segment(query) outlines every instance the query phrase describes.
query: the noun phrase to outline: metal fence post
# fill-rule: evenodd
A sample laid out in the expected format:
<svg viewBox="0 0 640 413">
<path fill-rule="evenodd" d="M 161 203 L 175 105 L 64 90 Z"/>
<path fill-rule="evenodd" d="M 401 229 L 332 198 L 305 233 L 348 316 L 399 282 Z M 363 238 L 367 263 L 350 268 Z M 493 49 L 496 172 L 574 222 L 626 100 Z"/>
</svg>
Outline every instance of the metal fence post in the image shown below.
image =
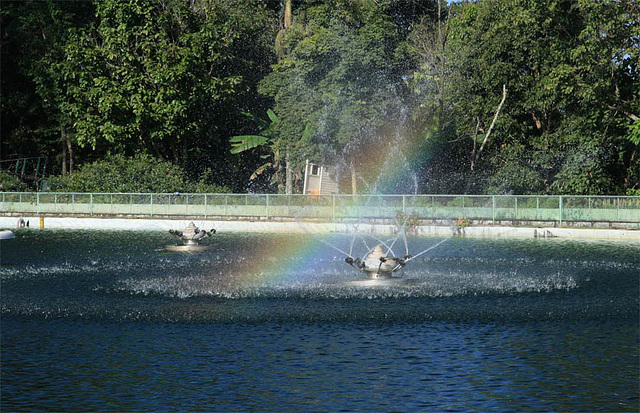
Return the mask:
<svg viewBox="0 0 640 413">
<path fill-rule="evenodd" d="M 463 218 L 466 218 L 465 201 L 466 197 L 464 195 L 462 198 L 462 214 Z"/>
<path fill-rule="evenodd" d="M 150 209 L 151 217 L 153 217 L 154 211 L 153 194 L 152 192 L 150 195 Z"/>
<path fill-rule="evenodd" d="M 266 218 L 268 221 L 269 217 L 269 194 L 266 194 Z"/>
<path fill-rule="evenodd" d="M 336 195 L 334 194 L 332 194 L 332 221 L 336 222 L 335 221 L 336 217 L 335 205 L 336 207 Z"/>
<path fill-rule="evenodd" d="M 563 218 L 563 195 L 559 196 L 559 226 L 562 226 Z"/>
<path fill-rule="evenodd" d="M 496 213 L 495 208 L 495 195 L 492 195 L 492 224 L 495 224 L 495 217 Z"/>
<path fill-rule="evenodd" d="M 90 193 L 90 215 L 93 216 L 93 193 Z"/>
<path fill-rule="evenodd" d="M 208 204 L 207 199 L 207 194 L 204 194 L 204 217 L 206 220 L 207 216 L 207 208 Z"/>
</svg>

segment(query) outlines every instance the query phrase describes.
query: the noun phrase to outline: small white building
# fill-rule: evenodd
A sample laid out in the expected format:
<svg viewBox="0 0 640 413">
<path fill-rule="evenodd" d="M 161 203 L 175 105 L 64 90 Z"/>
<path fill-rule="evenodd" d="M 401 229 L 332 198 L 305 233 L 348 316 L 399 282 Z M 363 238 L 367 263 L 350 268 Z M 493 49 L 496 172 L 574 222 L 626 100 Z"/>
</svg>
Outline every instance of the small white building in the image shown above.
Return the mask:
<svg viewBox="0 0 640 413">
<path fill-rule="evenodd" d="M 338 186 L 335 169 L 331 167 L 310 163 L 307 159 L 305 169 L 303 194 L 325 195 L 330 194 L 338 194 Z"/>
</svg>

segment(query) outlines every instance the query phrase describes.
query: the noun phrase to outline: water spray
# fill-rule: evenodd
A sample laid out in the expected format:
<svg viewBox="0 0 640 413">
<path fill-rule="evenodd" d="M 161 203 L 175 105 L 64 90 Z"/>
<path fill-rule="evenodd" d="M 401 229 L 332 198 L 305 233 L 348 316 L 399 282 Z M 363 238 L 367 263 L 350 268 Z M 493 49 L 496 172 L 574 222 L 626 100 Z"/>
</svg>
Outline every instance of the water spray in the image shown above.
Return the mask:
<svg viewBox="0 0 640 413">
<path fill-rule="evenodd" d="M 439 242 L 433 246 L 419 253 L 414 256 L 408 258 L 407 261 L 409 261 L 416 258 L 421 255 L 437 247 L 445 242 L 449 240 L 449 238 L 445 238 L 445 239 Z"/>
<path fill-rule="evenodd" d="M 440 241 L 436 244 L 421 252 L 415 255 L 410 254 L 405 229 L 407 219 L 405 218 L 404 222 L 398 226 L 398 232 L 396 236 L 389 240 L 385 241 L 373 235 L 368 236 L 378 243 L 371 249 L 362 235 L 355 233 L 350 243 L 350 253 L 345 260 L 346 263 L 361 272 L 365 273 L 368 279 L 387 279 L 394 278 L 393 273 L 398 271 L 405 267 L 408 262 L 439 246 L 448 240 L 449 238 Z M 366 252 L 362 258 L 357 258 L 353 257 L 353 247 L 357 237 L 361 240 L 366 250 Z M 394 252 L 393 248 L 397 242 L 402 237 L 405 248 L 405 255 L 401 257 L 397 257 Z"/>
<path fill-rule="evenodd" d="M 353 232 L 348 231 L 352 234 L 347 252 L 310 232 L 298 216 L 297 221 L 304 232 L 343 255 L 345 262 L 359 272 L 363 273 L 368 280 L 399 279 L 393 275 L 405 267 L 408 262 L 430 251 L 446 242 L 448 238 L 441 241 L 425 250 L 414 255 L 410 253 L 407 237 L 407 227 L 410 216 L 396 218 L 395 224 L 397 231 L 395 236 L 386 240 L 380 238 L 372 234 L 364 234 L 358 231 L 359 223 L 353 223 L 354 228 Z M 401 256 L 397 256 L 394 250 L 400 238 L 402 238 L 405 253 Z M 361 257 L 353 251 L 357 249 L 366 251 Z"/>
</svg>

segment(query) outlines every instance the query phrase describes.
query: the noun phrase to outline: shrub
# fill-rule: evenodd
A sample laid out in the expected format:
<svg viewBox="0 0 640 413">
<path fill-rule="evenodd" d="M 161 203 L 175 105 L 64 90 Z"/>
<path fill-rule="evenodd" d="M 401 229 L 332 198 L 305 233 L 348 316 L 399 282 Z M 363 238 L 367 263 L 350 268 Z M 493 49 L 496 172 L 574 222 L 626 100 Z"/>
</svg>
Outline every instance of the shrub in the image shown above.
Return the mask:
<svg viewBox="0 0 640 413">
<path fill-rule="evenodd" d="M 396 218 L 399 224 L 404 225 L 408 232 L 412 232 L 416 230 L 422 223 L 418 218 L 417 214 L 402 212 L 401 211 L 397 213 Z"/>
<path fill-rule="evenodd" d="M 122 155 L 116 155 L 81 167 L 79 171 L 64 177 L 52 177 L 48 180 L 49 190 L 59 192 L 94 192 L 129 193 L 218 192 L 226 190 L 226 188 L 205 182 L 208 177 L 204 176 L 199 182 L 195 183 L 188 182 L 182 169 L 176 165 L 145 154 L 139 154 L 132 158 L 128 158 Z"/>
<path fill-rule="evenodd" d="M 7 192 L 18 192 L 27 191 L 28 187 L 25 183 L 21 182 L 19 178 L 8 173 L 0 171 L 0 191 Z"/>
<path fill-rule="evenodd" d="M 189 182 L 185 184 L 185 192 L 196 193 L 230 193 L 231 191 L 228 187 L 219 185 L 212 182 L 213 177 L 213 173 L 210 169 L 206 169 L 201 175 L 197 182 Z"/>
</svg>

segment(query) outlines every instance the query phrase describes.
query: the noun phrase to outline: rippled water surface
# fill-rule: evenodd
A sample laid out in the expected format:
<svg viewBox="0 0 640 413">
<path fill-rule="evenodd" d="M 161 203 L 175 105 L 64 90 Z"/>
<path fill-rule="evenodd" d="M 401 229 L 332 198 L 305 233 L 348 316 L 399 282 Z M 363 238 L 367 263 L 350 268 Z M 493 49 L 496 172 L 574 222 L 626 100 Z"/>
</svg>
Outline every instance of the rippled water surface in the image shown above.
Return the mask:
<svg viewBox="0 0 640 413">
<path fill-rule="evenodd" d="M 352 282 L 362 276 L 346 264 L 340 251 L 350 251 L 352 236 L 218 234 L 207 240 L 208 250 L 184 253 L 164 250 L 173 240 L 164 232 L 28 230 L 16 231 L 16 239 L 0 241 L 1 354 L 1 411 L 10 411 L 396 411 L 638 411 L 640 248 L 637 243 L 548 239 L 453 239 L 407 263 L 398 285 L 364 286 Z M 413 255 L 442 240 L 416 236 L 407 241 Z"/>
</svg>

